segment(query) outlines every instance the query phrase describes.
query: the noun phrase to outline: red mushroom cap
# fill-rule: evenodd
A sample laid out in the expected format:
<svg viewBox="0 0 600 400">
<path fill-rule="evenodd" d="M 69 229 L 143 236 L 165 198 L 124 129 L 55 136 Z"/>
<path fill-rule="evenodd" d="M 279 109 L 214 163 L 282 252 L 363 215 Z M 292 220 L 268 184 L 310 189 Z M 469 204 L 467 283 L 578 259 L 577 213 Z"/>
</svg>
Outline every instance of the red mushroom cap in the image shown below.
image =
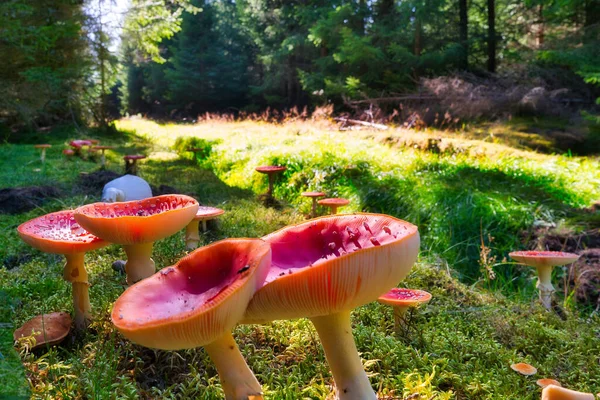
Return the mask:
<svg viewBox="0 0 600 400">
<path fill-rule="evenodd" d="M 183 258 L 174 266 L 166 268 L 128 288 L 115 302 L 112 313 L 112 321 L 120 332 L 129 339 L 147 347 L 172 350 L 197 347 L 211 342 L 232 329 L 242 317 L 250 299 L 262 282 L 270 264 L 271 252 L 269 245 L 260 239 L 227 239 L 198 249 Z"/>
<path fill-rule="evenodd" d="M 122 158 L 126 160 L 137 160 L 146 158 L 146 156 L 144 155 L 126 155 Z"/>
<path fill-rule="evenodd" d="M 48 253 L 65 254 L 81 253 L 91 251 L 105 246 L 109 244 L 105 241 L 93 235 L 80 226 L 76 221 L 74 217 L 74 211 L 67 210 L 48 214 L 30 220 L 18 226 L 18 232 L 23 241 L 35 248 Z"/>
<path fill-rule="evenodd" d="M 48 148 L 53 147 L 49 144 L 38 144 L 33 147 L 35 148 Z"/>
<path fill-rule="evenodd" d="M 98 236 L 110 242 L 125 245 L 153 242 L 176 233 L 188 224 L 194 217 L 198 209 L 198 202 L 191 197 L 183 195 L 163 195 L 140 200 L 112 203 L 95 203 L 82 206 L 75 210 L 74 217 L 81 225 Z"/>
<path fill-rule="evenodd" d="M 429 302 L 431 298 L 431 294 L 423 290 L 399 288 L 394 288 L 378 298 L 378 302 L 392 306 L 401 306 L 410 307 Z"/>
<path fill-rule="evenodd" d="M 80 140 L 74 140 L 70 142 L 70 146 L 78 149 L 82 147 L 83 146 L 91 146 L 92 144 L 92 142 L 88 140 L 84 140 L 78 139 Z"/>
<path fill-rule="evenodd" d="M 271 174 L 280 172 L 284 171 L 288 168 L 284 166 L 260 166 L 255 168 L 256 171 L 260 173 Z"/>
<path fill-rule="evenodd" d="M 322 192 L 318 192 L 314 191 L 312 192 L 305 192 L 301 193 L 301 196 L 305 197 L 314 198 L 322 197 L 326 196 L 326 194 Z"/>
<path fill-rule="evenodd" d="M 74 155 L 74 151 L 71 149 L 63 149 L 62 153 L 65 155 Z"/>
<path fill-rule="evenodd" d="M 98 145 L 100 142 L 100 140 L 94 139 L 84 139 L 89 142 L 93 145 Z"/>
<path fill-rule="evenodd" d="M 262 238 L 270 243 L 273 254 L 272 262 L 263 287 L 255 294 L 248 307 L 245 318 L 246 322 L 259 322 L 281 319 L 318 316 L 351 309 L 375 300 L 381 294 L 397 284 L 408 272 L 416 260 L 419 246 L 419 235 L 416 225 L 382 214 L 345 214 L 318 218 L 282 229 Z"/>
<path fill-rule="evenodd" d="M 518 251 L 509 253 L 510 257 L 526 265 L 537 267 L 543 267 L 564 265 L 572 263 L 578 259 L 579 255 L 571 253 L 552 251 Z"/>
<path fill-rule="evenodd" d="M 36 344 L 30 349 L 34 349 L 46 345 L 52 345 L 60 343 L 69 333 L 71 326 L 71 318 L 69 314 L 64 312 L 54 312 L 54 313 L 39 315 L 29 320 L 12 334 L 15 341 L 23 337 L 29 336 L 33 334 L 36 340 Z"/>
<path fill-rule="evenodd" d="M 199 206 L 198 210 L 194 219 L 200 221 L 213 219 L 218 216 L 223 214 L 225 211 L 221 209 L 215 207 L 205 206 Z"/>
<path fill-rule="evenodd" d="M 342 198 L 328 198 L 324 199 L 318 200 L 318 204 L 325 206 L 343 206 L 349 204 L 349 200 Z"/>
</svg>

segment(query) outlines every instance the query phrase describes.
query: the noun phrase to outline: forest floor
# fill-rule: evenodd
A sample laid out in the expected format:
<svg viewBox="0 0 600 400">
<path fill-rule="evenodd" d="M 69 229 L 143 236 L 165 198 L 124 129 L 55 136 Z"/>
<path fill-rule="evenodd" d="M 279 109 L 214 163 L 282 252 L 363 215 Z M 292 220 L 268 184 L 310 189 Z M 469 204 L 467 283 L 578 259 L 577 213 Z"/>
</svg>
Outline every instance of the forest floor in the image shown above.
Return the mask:
<svg viewBox="0 0 600 400">
<path fill-rule="evenodd" d="M 583 285 L 578 268 L 555 268 L 556 303 L 553 312 L 545 312 L 538 303 L 533 270 L 509 261 L 509 251 L 534 247 L 539 244 L 583 252 L 596 245 L 600 216 L 588 207 L 600 197 L 600 167 L 596 156 L 573 156 L 562 139 L 555 141 L 548 128 L 523 132 L 521 121 L 457 132 L 389 130 L 385 131 L 339 131 L 327 122 L 292 122 L 278 125 L 256 122 L 204 122 L 196 124 L 160 124 L 140 118 L 119 121 L 114 134 L 87 134 L 117 148 L 108 153 L 109 170 L 122 173 L 122 155 L 140 153 L 150 156 L 140 164 L 139 175 L 158 189 L 195 195 L 201 204 L 222 207 L 226 212 L 201 240 L 203 245 L 227 237 L 258 237 L 306 218 L 310 205 L 299 193 L 313 188 L 351 201 L 341 212 L 369 211 L 393 215 L 418 225 L 422 239 L 420 259 L 400 286 L 427 290 L 434 296 L 429 304 L 409 314 L 406 329 L 400 337 L 394 336 L 392 310 L 374 302 L 352 311 L 354 337 L 373 387 L 382 399 L 538 399 L 541 391 L 534 381 L 552 377 L 571 389 L 600 393 L 600 317 L 597 306 L 600 277 Z M 21 137 L 17 143 L 0 144 L 0 188 L 35 187 L 36 192 L 26 192 L 21 206 L 16 202 L 0 219 L 0 398 L 78 399 L 167 398 L 222 399 L 222 390 L 214 367 L 203 349 L 172 352 L 149 350 L 131 343 L 118 334 L 109 321 L 110 306 L 125 288 L 125 277 L 109 267 L 114 260 L 126 258 L 120 246 L 109 246 L 86 255 L 94 320 L 86 334 L 69 338 L 60 345 L 31 352 L 12 345 L 12 330 L 36 314 L 72 309 L 69 285 L 61 278 L 63 257 L 41 253 L 22 243 L 15 230 L 19 224 L 37 216 L 99 200 L 107 173 L 97 174 L 99 164 L 90 160 L 64 160 L 61 151 L 69 140 L 79 138 L 71 128 Z M 236 327 L 234 335 L 244 356 L 261 383 L 267 399 L 320 399 L 331 396 L 333 382 L 314 328 L 306 319 Z M 182 232 L 156 243 L 153 256 L 157 266 L 169 266 L 186 254 Z M 266 190 L 266 177 L 253 171 L 257 165 L 282 164 L 288 168 L 275 184 L 276 207 L 264 207 L 258 196 Z M 535 377 L 520 376 L 509 368 L 515 362 L 527 362 L 539 368 Z M 53 145 L 42 165 L 33 144 L 48 142 Z M 585 148 L 594 140 L 560 127 Z M 205 149 L 195 156 L 185 150 L 191 146 Z"/>
</svg>

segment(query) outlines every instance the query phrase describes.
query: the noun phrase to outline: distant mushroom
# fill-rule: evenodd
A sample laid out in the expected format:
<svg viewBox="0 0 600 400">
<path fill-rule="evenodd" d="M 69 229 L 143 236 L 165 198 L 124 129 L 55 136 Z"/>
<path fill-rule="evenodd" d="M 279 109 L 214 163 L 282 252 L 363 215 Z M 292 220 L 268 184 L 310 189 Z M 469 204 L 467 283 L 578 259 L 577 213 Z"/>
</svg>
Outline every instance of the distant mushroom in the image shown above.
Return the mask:
<svg viewBox="0 0 600 400">
<path fill-rule="evenodd" d="M 63 254 L 66 258 L 63 274 L 65 280 L 72 283 L 73 300 L 75 327 L 79 330 L 84 328 L 91 309 L 89 298 L 89 287 L 88 276 L 84 264 L 85 253 L 105 246 L 109 243 L 91 234 L 79 225 L 74 218 L 73 210 L 67 210 L 48 214 L 23 223 L 18 228 L 18 232 L 23 241 L 35 248 L 47 253 Z"/>
<path fill-rule="evenodd" d="M 177 350 L 203 346 L 214 363 L 219 374 L 226 399 L 244 399 L 262 393 L 261 386 L 246 363 L 230 332 L 243 316 L 251 297 L 262 283 L 270 265 L 271 255 L 270 245 L 259 239 L 227 239 L 198 249 L 183 258 L 179 262 L 128 288 L 115 302 L 111 317 L 116 328 L 127 338 L 134 342 L 147 347 L 168 350 Z"/>
<path fill-rule="evenodd" d="M 429 302 L 432 296 L 426 291 L 414 289 L 394 288 L 378 298 L 378 302 L 392 307 L 394 311 L 394 327 L 396 334 L 400 335 L 404 316 L 407 310 L 411 307 L 416 307 L 422 304 Z"/>
<path fill-rule="evenodd" d="M 95 146 L 94 149 L 102 151 L 101 152 L 101 166 L 103 169 L 106 165 L 106 163 L 105 150 L 115 149 L 114 148 L 114 146 L 110 146 L 105 145 L 101 146 Z"/>
<path fill-rule="evenodd" d="M 199 223 L 202 222 L 202 231 L 207 232 L 207 221 L 214 219 L 223 214 L 224 210 L 218 208 L 206 206 L 199 206 L 196 216 L 190 221 L 186 228 L 185 239 L 187 249 L 192 250 L 196 249 L 200 240 L 199 233 Z"/>
<path fill-rule="evenodd" d="M 259 323 L 280 319 L 309 318 L 314 325 L 320 338 L 337 387 L 340 399 L 377 399 L 366 374 L 353 339 L 350 315 L 351 309 L 375 300 L 406 276 L 416 260 L 419 247 L 419 236 L 417 227 L 407 222 L 383 214 L 347 214 L 319 218 L 284 228 L 262 238 L 271 245 L 272 262 L 263 287 L 257 291 L 247 308 L 243 323 Z"/>
<path fill-rule="evenodd" d="M 267 200 L 273 200 L 273 187 L 275 175 L 286 170 L 288 168 L 284 166 L 260 166 L 255 168 L 256 171 L 260 173 L 267 174 L 269 183 L 268 184 L 269 186 L 266 195 Z"/>
<path fill-rule="evenodd" d="M 147 157 L 143 155 L 127 155 L 123 157 L 123 158 L 125 162 L 125 174 L 137 175 L 137 160 L 144 159 Z"/>
<path fill-rule="evenodd" d="M 14 341 L 18 341 L 19 339 L 33 335 L 35 339 L 35 344 L 29 349 L 32 350 L 47 345 L 49 346 L 61 343 L 70 331 L 72 321 L 68 313 L 62 312 L 55 312 L 53 313 L 39 315 L 29 320 L 16 330 L 14 331 L 13 336 Z"/>
<path fill-rule="evenodd" d="M 148 277 L 155 273 L 155 264 L 151 257 L 154 242 L 174 234 L 187 225 L 195 215 L 198 209 L 198 202 L 189 196 L 181 195 L 164 195 L 141 200 L 113 203 L 93 203 L 77 208 L 74 212 L 74 216 L 78 223 L 83 227 L 97 236 L 110 242 L 122 245 L 128 257 L 126 265 L 127 283 L 131 284 Z"/>
<path fill-rule="evenodd" d="M 305 192 L 301 193 L 301 196 L 311 198 L 312 200 L 312 207 L 310 217 L 315 219 L 316 215 L 316 211 L 317 199 L 321 197 L 325 197 L 326 195 L 325 193 L 321 192 L 311 191 L 313 192 Z"/>
<path fill-rule="evenodd" d="M 594 400 L 595 398 L 592 393 L 585 393 L 572 390 L 568 389 L 555 385 L 550 385 L 543 388 L 541 400 Z"/>
<path fill-rule="evenodd" d="M 70 149 L 63 149 L 62 153 L 67 159 L 71 159 L 74 155 L 75 154 L 74 150 Z"/>
<path fill-rule="evenodd" d="M 511 369 L 521 374 L 526 376 L 530 376 L 535 374 L 537 373 L 537 369 L 531 365 L 530 365 L 526 363 L 517 363 L 511 365 Z"/>
<path fill-rule="evenodd" d="M 518 251 L 509 253 L 510 257 L 523 264 L 531 266 L 536 268 L 538 273 L 538 282 L 536 286 L 539 291 L 540 301 L 547 310 L 551 310 L 551 301 L 554 288 L 551 282 L 552 271 L 553 267 L 569 264 L 575 262 L 579 257 L 579 255 L 569 253 L 553 251 Z"/>
<path fill-rule="evenodd" d="M 69 143 L 69 144 L 72 148 L 77 156 L 82 156 L 82 150 L 84 146 L 91 146 L 92 144 L 93 143 L 88 140 L 84 140 L 78 139 L 79 140 L 74 140 Z"/>
<path fill-rule="evenodd" d="M 330 214 L 332 215 L 337 214 L 337 208 L 345 206 L 349 204 L 349 200 L 342 198 L 328 198 L 324 199 L 318 200 L 318 204 L 330 208 Z"/>
<path fill-rule="evenodd" d="M 43 164 L 45 161 L 46 149 L 53 147 L 49 144 L 40 144 L 33 146 L 36 148 L 41 149 L 40 159 Z"/>
<path fill-rule="evenodd" d="M 542 388 L 544 388 L 550 385 L 561 386 L 560 382 L 557 381 L 553 379 L 545 378 L 544 379 L 540 379 L 536 381 L 536 384 Z"/>
</svg>

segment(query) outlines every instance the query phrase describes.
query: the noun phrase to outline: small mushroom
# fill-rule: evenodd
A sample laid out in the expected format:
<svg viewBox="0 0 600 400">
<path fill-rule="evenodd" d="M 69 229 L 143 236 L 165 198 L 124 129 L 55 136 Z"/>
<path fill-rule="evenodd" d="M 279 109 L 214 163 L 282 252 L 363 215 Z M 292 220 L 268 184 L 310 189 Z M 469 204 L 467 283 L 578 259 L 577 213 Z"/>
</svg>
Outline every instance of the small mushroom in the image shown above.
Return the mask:
<svg viewBox="0 0 600 400">
<path fill-rule="evenodd" d="M 526 376 L 530 376 L 535 374 L 537 373 L 537 369 L 531 365 L 524 363 L 517 363 L 511 365 L 511 369 L 521 374 Z"/>
<path fill-rule="evenodd" d="M 551 281 L 553 267 L 569 264 L 575 262 L 580 256 L 570 253 L 551 251 L 518 251 L 509 253 L 510 257 L 523 264 L 531 266 L 536 268 L 538 273 L 538 282 L 536 286 L 539 291 L 540 301 L 547 310 L 551 310 L 552 293 L 555 291 Z"/>
<path fill-rule="evenodd" d="M 198 210 L 195 216 L 186 227 L 185 240 L 187 249 L 192 250 L 196 249 L 200 240 L 199 233 L 199 223 L 202 222 L 202 231 L 207 232 L 207 221 L 214 219 L 223 214 L 224 210 L 218 208 L 206 206 L 199 206 Z"/>
<path fill-rule="evenodd" d="M 33 146 L 38 149 L 41 149 L 40 159 L 43 164 L 45 162 L 46 150 L 47 149 L 51 147 L 53 147 L 49 144 L 40 144 Z"/>
<path fill-rule="evenodd" d="M 67 159 L 71 159 L 75 154 L 75 151 L 71 149 L 63 149 L 62 153 Z"/>
<path fill-rule="evenodd" d="M 111 203 L 95 203 L 82 206 L 75 210 L 74 216 L 77 221 L 83 227 L 97 236 L 110 242 L 122 245 L 128 257 L 126 265 L 127 283 L 131 284 L 148 277 L 155 273 L 155 264 L 151 257 L 154 242 L 176 233 L 188 224 L 194 217 L 198 209 L 198 202 L 189 196 L 181 195 L 164 195 L 135 201 Z"/>
<path fill-rule="evenodd" d="M 114 146 L 111 146 L 104 145 L 100 146 L 94 146 L 93 149 L 101 151 L 101 168 L 105 168 L 106 164 L 105 150 L 115 149 L 114 148 Z"/>
<path fill-rule="evenodd" d="M 595 398 L 592 393 L 585 393 L 572 390 L 564 388 L 560 386 L 554 385 L 548 385 L 543 389 L 542 394 L 541 400 L 594 400 Z"/>
<path fill-rule="evenodd" d="M 92 142 L 88 140 L 77 139 L 79 140 L 74 140 L 69 143 L 69 144 L 72 148 L 77 156 L 81 156 L 83 155 L 82 151 L 83 147 L 88 146 L 92 146 Z"/>
<path fill-rule="evenodd" d="M 301 196 L 305 197 L 312 198 L 312 208 L 310 216 L 311 218 L 315 218 L 316 216 L 316 211 L 317 199 L 321 197 L 325 197 L 326 195 L 325 193 L 321 192 L 311 191 L 313 192 L 305 192 L 301 193 Z"/>
<path fill-rule="evenodd" d="M 536 381 L 536 384 L 542 388 L 544 388 L 550 385 L 561 386 L 560 382 L 557 381 L 553 379 L 545 378 L 544 379 L 540 379 Z"/>
<path fill-rule="evenodd" d="M 16 342 L 23 337 L 27 337 L 32 335 L 35 339 L 35 343 L 30 349 L 32 350 L 44 346 L 58 344 L 63 341 L 70 331 L 72 321 L 68 313 L 62 312 L 56 312 L 52 313 L 39 315 L 29 320 L 19 328 L 13 332 L 13 337 Z"/>
<path fill-rule="evenodd" d="M 18 232 L 23 241 L 35 248 L 47 253 L 63 254 L 66 259 L 63 274 L 65 280 L 72 283 L 73 300 L 75 327 L 79 330 L 84 328 L 91 309 L 89 298 L 89 287 L 88 276 L 84 264 L 84 253 L 106 246 L 107 242 L 91 234 L 79 225 L 74 218 L 74 211 L 68 210 L 49 214 L 33 219 L 22 224 L 18 228 Z"/>
<path fill-rule="evenodd" d="M 376 399 L 375 395 L 358 354 L 352 333 L 350 314 L 352 309 L 375 300 L 406 276 L 416 260 L 420 241 L 417 227 L 407 222 L 382 214 L 345 214 L 318 218 L 300 224 L 287 227 L 262 238 L 271 245 L 272 262 L 262 288 L 258 290 L 248 305 L 243 323 L 259 323 L 281 319 L 310 318 L 320 338 L 341 400 L 356 399 Z"/>
<path fill-rule="evenodd" d="M 432 297 L 430 293 L 422 290 L 398 288 L 393 288 L 385 294 L 379 297 L 377 301 L 380 303 L 393 307 L 394 313 L 394 328 L 397 335 L 400 335 L 405 313 L 411 307 L 416 307 L 420 305 L 429 302 Z"/>
<path fill-rule="evenodd" d="M 243 358 L 230 332 L 242 318 L 249 301 L 263 281 L 270 265 L 271 255 L 270 245 L 259 239 L 227 239 L 198 249 L 183 258 L 179 262 L 128 288 L 115 302 L 111 317 L 116 328 L 127 338 L 134 342 L 147 347 L 168 350 L 188 349 L 203 346 L 214 363 L 219 374 L 226 399 L 245 399 L 262 394 L 261 386 Z"/>
<path fill-rule="evenodd" d="M 349 204 L 349 200 L 342 198 L 328 198 L 324 199 L 318 200 L 318 204 L 330 208 L 330 214 L 332 215 L 337 214 L 337 208 L 345 206 Z"/>
<path fill-rule="evenodd" d="M 123 157 L 123 158 L 125 162 L 125 174 L 136 175 L 137 175 L 137 160 L 144 159 L 147 157 L 143 155 L 127 155 Z"/>
<path fill-rule="evenodd" d="M 269 187 L 266 196 L 267 200 L 273 200 L 273 187 L 275 175 L 286 170 L 288 168 L 284 166 L 260 166 L 255 168 L 256 171 L 260 173 L 267 174 L 269 182 Z"/>
</svg>

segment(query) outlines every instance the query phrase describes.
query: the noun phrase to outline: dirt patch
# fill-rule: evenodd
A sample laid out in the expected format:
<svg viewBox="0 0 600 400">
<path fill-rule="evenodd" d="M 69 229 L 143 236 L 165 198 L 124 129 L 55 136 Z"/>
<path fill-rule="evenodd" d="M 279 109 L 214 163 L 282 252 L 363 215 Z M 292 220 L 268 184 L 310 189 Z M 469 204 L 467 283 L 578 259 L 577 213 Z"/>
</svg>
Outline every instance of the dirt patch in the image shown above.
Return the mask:
<svg viewBox="0 0 600 400">
<path fill-rule="evenodd" d="M 0 189 L 0 214 L 19 214 L 33 209 L 40 206 L 49 199 L 59 198 L 62 194 L 60 190 L 53 186 L 30 186 L 32 187 L 8 188 Z"/>
<path fill-rule="evenodd" d="M 8 270 L 11 270 L 15 268 L 20 266 L 20 265 L 30 261 L 33 257 L 31 254 L 24 253 L 20 254 L 7 256 L 2 263 L 2 267 Z"/>
<path fill-rule="evenodd" d="M 122 176 L 122 175 L 113 171 L 107 170 L 101 170 L 90 173 L 81 173 L 76 187 L 77 190 L 85 194 L 97 196 L 100 196 L 105 185 L 109 182 L 113 180 Z"/>
<path fill-rule="evenodd" d="M 177 189 L 171 186 L 165 185 L 161 185 L 158 187 L 151 185 L 150 184 L 153 195 L 154 196 L 164 195 L 171 194 L 181 194 L 181 192 Z"/>
</svg>

